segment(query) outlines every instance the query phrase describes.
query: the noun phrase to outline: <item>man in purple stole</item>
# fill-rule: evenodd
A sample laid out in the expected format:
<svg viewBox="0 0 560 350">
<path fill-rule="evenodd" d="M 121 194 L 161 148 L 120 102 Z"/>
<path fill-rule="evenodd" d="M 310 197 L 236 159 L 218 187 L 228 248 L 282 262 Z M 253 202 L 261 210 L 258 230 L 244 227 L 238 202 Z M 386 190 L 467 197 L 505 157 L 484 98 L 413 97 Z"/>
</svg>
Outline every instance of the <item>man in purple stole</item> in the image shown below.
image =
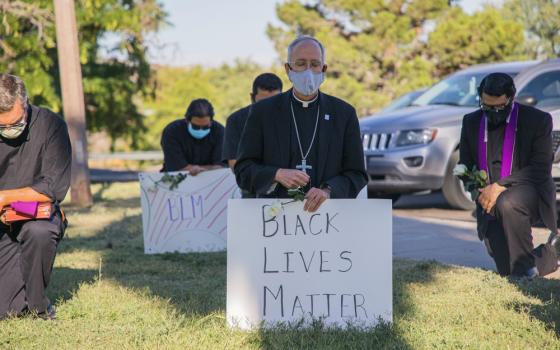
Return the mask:
<svg viewBox="0 0 560 350">
<path fill-rule="evenodd" d="M 479 169 L 486 170 L 489 176 L 489 185 L 481 190 L 477 203 L 477 229 L 479 238 L 483 240 L 501 275 L 532 278 L 546 275 L 556 270 L 558 266 L 557 254 L 552 242 L 557 232 L 556 192 L 551 173 L 553 159 L 552 140 L 552 118 L 549 114 L 532 107 L 519 104 L 514 101 L 516 91 L 512 77 L 504 73 L 492 73 L 482 80 L 478 89 L 480 100 L 480 109 L 464 116 L 460 144 L 460 164 L 465 164 L 470 171 L 475 166 Z M 551 238 L 547 244 L 534 248 L 532 240 L 531 226 L 541 221 L 552 233 Z"/>
</svg>

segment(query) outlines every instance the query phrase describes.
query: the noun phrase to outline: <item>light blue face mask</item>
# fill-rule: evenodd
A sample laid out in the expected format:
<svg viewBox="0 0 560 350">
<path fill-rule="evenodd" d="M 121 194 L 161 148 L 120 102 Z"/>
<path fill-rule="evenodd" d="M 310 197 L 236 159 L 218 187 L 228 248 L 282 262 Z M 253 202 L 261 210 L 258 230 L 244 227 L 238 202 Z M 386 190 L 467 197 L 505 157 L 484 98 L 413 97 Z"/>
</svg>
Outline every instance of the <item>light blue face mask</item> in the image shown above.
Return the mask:
<svg viewBox="0 0 560 350">
<path fill-rule="evenodd" d="M 6 139 L 15 139 L 19 137 L 25 130 L 26 126 L 26 122 L 24 119 L 24 121 L 17 124 L 13 126 L 7 127 L 0 127 L 0 136 L 1 136 Z"/>
<path fill-rule="evenodd" d="M 26 102 L 22 108 L 24 112 L 23 116 L 22 116 L 20 121 L 12 125 L 8 126 L 0 126 L 0 136 L 6 139 L 15 139 L 19 137 L 25 131 L 27 124 L 26 118 L 27 114 L 26 112 L 28 108 Z"/>
<path fill-rule="evenodd" d="M 310 96 L 315 94 L 319 89 L 324 80 L 324 72 L 316 73 L 313 72 L 309 69 L 299 72 L 294 71 L 290 69 L 288 73 L 289 79 L 293 84 L 294 89 L 298 92 L 306 96 Z"/>
<path fill-rule="evenodd" d="M 191 135 L 192 136 L 197 139 L 202 139 L 207 136 L 209 135 L 211 129 L 210 128 L 206 129 L 198 129 L 198 130 L 193 128 L 191 123 L 189 123 L 188 126 L 188 130 Z"/>
</svg>

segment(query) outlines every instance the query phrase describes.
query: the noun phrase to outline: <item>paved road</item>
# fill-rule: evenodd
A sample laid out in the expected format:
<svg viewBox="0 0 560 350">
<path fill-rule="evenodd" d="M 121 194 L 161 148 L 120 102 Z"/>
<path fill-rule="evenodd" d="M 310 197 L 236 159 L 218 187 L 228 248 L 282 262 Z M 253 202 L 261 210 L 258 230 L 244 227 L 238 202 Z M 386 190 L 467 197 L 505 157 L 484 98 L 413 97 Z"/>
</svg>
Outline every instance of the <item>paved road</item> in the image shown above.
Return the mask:
<svg viewBox="0 0 560 350">
<path fill-rule="evenodd" d="M 441 195 L 436 193 L 422 196 L 405 196 L 396 203 L 393 214 L 393 252 L 395 256 L 419 260 L 428 259 L 433 259 L 444 263 L 495 270 L 495 266 L 492 259 L 488 256 L 484 244 L 478 240 L 476 233 L 476 223 L 471 212 L 450 209 Z M 543 228 L 533 228 L 534 244 L 538 245 L 546 241 L 548 237 L 548 231 Z M 560 271 L 553 276 L 560 277 Z"/>
</svg>

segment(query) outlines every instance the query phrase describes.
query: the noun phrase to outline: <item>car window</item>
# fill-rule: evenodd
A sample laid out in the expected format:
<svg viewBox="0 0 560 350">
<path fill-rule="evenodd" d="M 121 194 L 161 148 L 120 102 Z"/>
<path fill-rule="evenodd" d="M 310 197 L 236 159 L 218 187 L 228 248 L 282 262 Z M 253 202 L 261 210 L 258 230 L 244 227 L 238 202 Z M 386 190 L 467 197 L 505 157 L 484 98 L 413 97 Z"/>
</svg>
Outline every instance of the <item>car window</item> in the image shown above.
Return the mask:
<svg viewBox="0 0 560 350">
<path fill-rule="evenodd" d="M 541 74 L 529 82 L 518 94 L 518 96 L 529 95 L 533 96 L 536 100 L 536 107 L 553 107 L 560 106 L 560 70 L 556 70 Z"/>
<path fill-rule="evenodd" d="M 426 106 L 427 105 L 447 105 L 469 107 L 479 107 L 478 87 L 481 80 L 489 73 L 470 73 L 468 74 L 455 74 L 443 80 L 436 84 L 415 100 L 412 105 Z M 518 72 L 507 72 L 510 76 L 515 77 Z"/>
<path fill-rule="evenodd" d="M 414 91 L 409 93 L 402 96 L 396 100 L 394 101 L 381 111 L 385 112 L 389 112 L 394 111 L 408 106 L 423 92 L 421 91 Z"/>
<path fill-rule="evenodd" d="M 485 74 L 462 74 L 458 75 L 455 75 L 443 80 L 435 85 L 415 100 L 413 104 L 422 106 L 429 105 L 436 105 L 440 104 L 444 105 L 467 106 L 478 106 L 477 88 L 481 80 Z"/>
</svg>

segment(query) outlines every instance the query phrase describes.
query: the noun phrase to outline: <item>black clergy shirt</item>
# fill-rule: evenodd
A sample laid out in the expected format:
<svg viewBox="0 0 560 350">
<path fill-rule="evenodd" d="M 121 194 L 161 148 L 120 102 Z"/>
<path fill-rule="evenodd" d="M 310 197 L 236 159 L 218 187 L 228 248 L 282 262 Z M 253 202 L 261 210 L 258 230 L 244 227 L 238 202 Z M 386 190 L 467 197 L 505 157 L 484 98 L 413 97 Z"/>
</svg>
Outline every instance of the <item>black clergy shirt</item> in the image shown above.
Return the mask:
<svg viewBox="0 0 560 350">
<path fill-rule="evenodd" d="M 493 125 L 488 122 L 488 134 L 487 153 L 489 174 L 490 182 L 493 183 L 499 181 L 501 176 L 502 155 L 506 121 L 497 125 Z"/>
<path fill-rule="evenodd" d="M 292 95 L 292 89 L 285 92 L 265 99 L 253 104 L 241 137 L 238 154 L 238 160 L 234 168 L 237 182 L 240 188 L 254 194 L 259 198 L 288 198 L 286 188 L 274 180 L 278 169 L 293 169 L 301 163 L 301 154 L 297 141 L 291 108 L 292 104 L 305 154 L 312 138 L 317 116 L 317 104 L 320 111 L 318 128 L 315 143 L 306 161 L 314 168 L 310 171 L 312 187 L 327 185 L 331 188 L 331 198 L 355 198 L 367 182 L 362 144 L 360 136 L 359 124 L 355 109 L 347 103 L 333 96 L 321 93 L 317 102 L 311 104 L 306 110 Z"/>
<path fill-rule="evenodd" d="M 241 137 L 242 132 L 251 109 L 251 105 L 250 105 L 236 111 L 229 116 L 226 123 L 222 157 L 223 161 L 232 160 L 236 160 L 237 156 L 238 148 Z"/>
<path fill-rule="evenodd" d="M 317 121 L 317 114 L 319 106 L 319 97 L 305 107 L 302 102 L 298 101 L 292 94 L 290 102 L 293 109 L 301 143 L 301 147 L 305 156 L 311 144 L 311 148 L 306 159 L 308 165 L 312 166 L 312 169 L 305 170 L 310 177 L 310 182 L 302 189 L 305 193 L 312 187 L 320 188 L 320 184 L 316 175 L 318 166 L 317 161 L 317 146 L 319 130 L 317 129 L 313 145 L 311 143 Z M 302 164 L 302 153 L 299 147 L 298 138 L 294 124 L 294 118 L 291 114 L 290 108 L 290 158 L 290 168 L 295 169 Z"/>
<path fill-rule="evenodd" d="M 210 132 L 207 136 L 201 139 L 194 138 L 188 131 L 188 125 L 185 119 L 179 119 L 168 124 L 162 133 L 161 144 L 164 155 L 164 165 L 162 171 L 178 171 L 183 169 L 188 165 L 224 165 L 222 158 L 222 150 L 224 131 L 224 127 L 216 121 L 212 121 Z"/>
<path fill-rule="evenodd" d="M 496 182 L 504 187 L 513 187 L 521 185 L 528 185 L 533 187 L 539 195 L 539 209 L 540 217 L 547 228 L 554 233 L 557 229 L 556 194 L 555 186 L 551 174 L 553 159 L 553 150 L 551 133 L 553 126 L 552 118 L 550 114 L 529 106 L 519 104 L 514 156 L 511 175 Z M 478 162 L 478 150 L 480 124 L 484 113 L 479 109 L 464 116 L 461 133 L 459 164 L 464 164 L 469 170 Z M 502 131 L 494 135 L 494 130 L 489 129 L 488 162 L 493 178 L 499 178 L 500 174 L 494 161 L 501 158 L 505 128 L 505 123 Z M 477 230 L 481 240 L 485 237 L 488 226 L 488 216 L 484 215 L 480 205 L 477 208 Z"/>
<path fill-rule="evenodd" d="M 55 202 L 61 202 L 66 195 L 70 185 L 71 173 L 71 146 L 66 123 L 61 117 L 48 110 L 31 105 L 28 109 L 27 118 L 28 124 L 23 134 L 16 139 L 11 140 L 0 137 L 0 190 L 6 190 L 29 187 L 50 198 Z"/>
</svg>

